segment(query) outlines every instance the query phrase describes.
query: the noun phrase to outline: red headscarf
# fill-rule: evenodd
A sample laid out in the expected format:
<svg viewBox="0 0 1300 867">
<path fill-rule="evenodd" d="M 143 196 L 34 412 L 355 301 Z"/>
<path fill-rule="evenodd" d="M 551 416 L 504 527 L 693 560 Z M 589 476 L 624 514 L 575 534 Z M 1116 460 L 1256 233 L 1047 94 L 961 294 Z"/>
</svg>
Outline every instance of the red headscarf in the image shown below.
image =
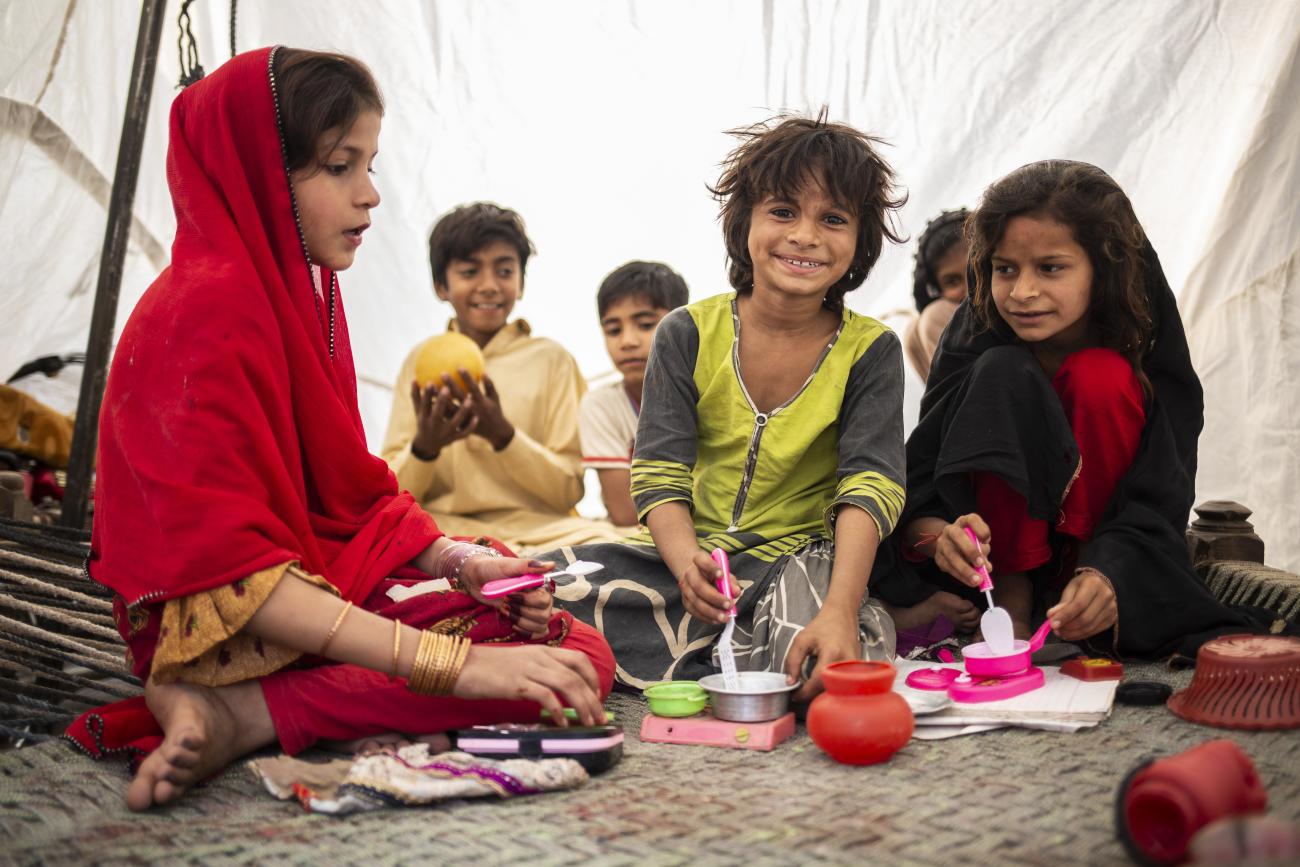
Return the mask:
<svg viewBox="0 0 1300 867">
<path fill-rule="evenodd" d="M 188 595 L 238 580 L 264 568 L 292 560 L 329 580 L 346 598 L 362 601 L 378 581 L 411 559 L 440 535 L 432 519 L 397 484 L 386 463 L 368 452 L 357 404 L 355 373 L 341 305 L 336 310 L 334 358 L 330 356 L 331 273 L 323 272 L 324 300 L 316 299 L 284 160 L 273 88 L 272 48 L 243 53 L 179 95 L 171 110 L 168 176 L 178 223 L 171 264 L 145 293 L 126 325 L 111 367 L 100 424 L 98 471 L 90 571 L 94 578 L 120 593 L 129 604 Z"/>
</svg>

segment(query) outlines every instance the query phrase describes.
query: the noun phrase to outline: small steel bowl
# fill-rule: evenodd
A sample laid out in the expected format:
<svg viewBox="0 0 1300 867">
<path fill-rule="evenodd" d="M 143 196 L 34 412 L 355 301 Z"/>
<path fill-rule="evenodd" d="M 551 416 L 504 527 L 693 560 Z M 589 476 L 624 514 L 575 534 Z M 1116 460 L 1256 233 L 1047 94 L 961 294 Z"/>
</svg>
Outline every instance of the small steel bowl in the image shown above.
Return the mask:
<svg viewBox="0 0 1300 867">
<path fill-rule="evenodd" d="M 698 682 L 709 694 L 713 716 L 718 719 L 736 722 L 763 722 L 779 718 L 787 712 L 790 694 L 799 684 L 787 684 L 785 674 L 778 672 L 738 672 L 739 690 L 727 690 L 723 674 L 708 675 Z"/>
</svg>

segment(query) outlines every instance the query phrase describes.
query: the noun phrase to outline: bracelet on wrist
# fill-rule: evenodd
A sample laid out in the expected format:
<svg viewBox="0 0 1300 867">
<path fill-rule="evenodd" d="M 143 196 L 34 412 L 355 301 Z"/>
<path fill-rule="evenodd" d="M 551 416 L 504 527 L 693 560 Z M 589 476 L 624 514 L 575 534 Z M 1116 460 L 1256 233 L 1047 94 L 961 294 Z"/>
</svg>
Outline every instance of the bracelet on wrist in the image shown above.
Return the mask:
<svg viewBox="0 0 1300 867">
<path fill-rule="evenodd" d="M 437 577 L 443 578 L 454 584 L 459 584 L 466 564 L 469 560 L 477 556 L 500 558 L 502 554 L 491 547 L 456 541 L 443 548 L 434 563 L 433 574 Z"/>
<path fill-rule="evenodd" d="M 450 695 L 463 667 L 471 645 L 470 639 L 423 630 L 407 684 L 410 691 L 423 695 L 443 696 Z"/>
</svg>

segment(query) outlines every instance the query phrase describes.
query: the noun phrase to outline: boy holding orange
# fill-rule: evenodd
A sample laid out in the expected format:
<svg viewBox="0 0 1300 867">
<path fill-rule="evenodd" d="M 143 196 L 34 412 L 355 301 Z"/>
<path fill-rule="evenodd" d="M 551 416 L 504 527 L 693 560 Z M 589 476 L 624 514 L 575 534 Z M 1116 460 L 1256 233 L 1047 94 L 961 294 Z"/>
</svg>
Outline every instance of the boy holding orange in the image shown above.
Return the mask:
<svg viewBox="0 0 1300 867">
<path fill-rule="evenodd" d="M 450 376 L 436 382 L 419 382 L 415 373 L 420 346 L 408 355 L 398 376 L 382 456 L 391 466 L 401 487 L 411 491 L 449 536 L 491 535 L 519 551 L 617 538 L 610 525 L 579 518 L 573 510 L 583 493 L 577 418 L 585 382 L 573 357 L 555 341 L 533 336 L 526 320 L 508 318 L 523 293 L 526 264 L 533 250 L 521 217 L 512 210 L 481 201 L 457 207 L 439 219 L 428 239 L 435 294 L 455 312 L 447 331 L 467 336 L 481 350 L 485 372 L 480 383 L 469 377 L 465 384 Z"/>
</svg>

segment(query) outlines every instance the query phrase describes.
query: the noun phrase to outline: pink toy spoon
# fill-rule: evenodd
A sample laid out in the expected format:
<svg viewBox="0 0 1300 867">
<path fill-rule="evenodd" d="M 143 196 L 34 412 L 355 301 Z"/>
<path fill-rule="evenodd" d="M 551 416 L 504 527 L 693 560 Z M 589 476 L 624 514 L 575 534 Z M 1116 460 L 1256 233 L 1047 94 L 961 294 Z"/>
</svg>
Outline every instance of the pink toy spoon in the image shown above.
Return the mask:
<svg viewBox="0 0 1300 867">
<path fill-rule="evenodd" d="M 526 591 L 537 587 L 546 586 L 553 590 L 557 579 L 562 577 L 575 578 L 603 569 L 603 564 L 584 561 L 577 561 L 562 569 L 555 570 L 544 575 L 532 573 L 487 582 L 479 589 L 482 596 L 488 599 L 495 599 Z"/>
<path fill-rule="evenodd" d="M 981 629 L 985 642 L 993 652 L 1000 655 L 1013 653 L 1014 647 L 1014 630 L 1009 613 L 995 604 L 992 594 L 993 583 L 985 566 L 979 566 L 978 573 L 982 579 L 978 589 L 985 594 L 988 601 L 988 607 L 981 618 Z M 975 532 L 967 525 L 964 530 L 979 551 L 980 544 Z"/>
</svg>

